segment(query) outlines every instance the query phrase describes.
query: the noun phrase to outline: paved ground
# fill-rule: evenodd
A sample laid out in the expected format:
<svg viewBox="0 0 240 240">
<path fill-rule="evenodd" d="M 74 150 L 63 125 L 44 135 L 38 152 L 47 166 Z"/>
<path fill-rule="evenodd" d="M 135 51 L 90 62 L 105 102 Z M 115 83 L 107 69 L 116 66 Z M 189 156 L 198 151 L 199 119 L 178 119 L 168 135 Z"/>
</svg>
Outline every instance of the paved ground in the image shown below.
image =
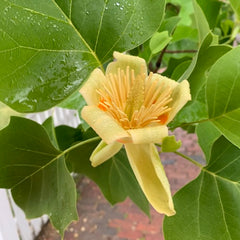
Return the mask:
<svg viewBox="0 0 240 240">
<path fill-rule="evenodd" d="M 65 235 L 64 240 L 143 240 L 164 240 L 162 233 L 162 226 L 163 216 L 157 213 L 152 208 L 151 212 L 152 218 L 151 220 L 140 211 L 129 199 L 113 207 L 105 200 L 98 188 L 93 182 L 84 177 L 78 187 L 78 189 L 80 196 L 78 203 L 79 221 L 71 224 L 67 230 Z M 173 193 L 183 186 L 198 175 L 199 171 L 196 166 L 184 159 L 174 154 L 170 153 L 169 154 L 161 155 L 161 159 L 164 165 Z M 177 139 L 181 139 L 183 143 L 179 151 L 184 153 L 201 162 L 203 158 L 202 152 L 197 144 L 197 140 L 196 136 L 192 134 L 188 135 L 182 130 L 177 130 L 175 133 Z M 36 240 L 60 240 L 59 236 L 52 227 L 51 224 L 47 224 L 40 235 Z"/>
</svg>

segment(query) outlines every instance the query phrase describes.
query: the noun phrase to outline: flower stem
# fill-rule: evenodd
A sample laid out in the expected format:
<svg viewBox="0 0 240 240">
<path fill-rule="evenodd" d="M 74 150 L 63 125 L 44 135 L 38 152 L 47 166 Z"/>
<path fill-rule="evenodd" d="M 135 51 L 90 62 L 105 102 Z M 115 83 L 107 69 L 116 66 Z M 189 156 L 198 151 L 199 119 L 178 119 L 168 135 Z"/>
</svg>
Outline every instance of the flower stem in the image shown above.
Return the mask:
<svg viewBox="0 0 240 240">
<path fill-rule="evenodd" d="M 204 166 L 193 159 L 189 157 L 184 154 L 177 151 L 173 152 L 177 155 L 182 157 L 183 158 L 184 158 L 192 163 L 198 167 L 202 169 L 203 167 Z"/>
</svg>

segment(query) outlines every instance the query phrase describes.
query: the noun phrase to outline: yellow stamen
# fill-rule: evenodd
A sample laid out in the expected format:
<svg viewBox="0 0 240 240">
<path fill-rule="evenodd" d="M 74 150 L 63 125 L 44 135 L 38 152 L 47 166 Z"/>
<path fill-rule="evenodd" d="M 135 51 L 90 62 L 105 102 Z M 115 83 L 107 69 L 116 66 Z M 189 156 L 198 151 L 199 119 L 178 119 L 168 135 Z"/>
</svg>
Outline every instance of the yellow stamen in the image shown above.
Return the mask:
<svg viewBox="0 0 240 240">
<path fill-rule="evenodd" d="M 127 66 L 126 69 L 122 69 L 118 68 L 117 74 L 108 74 L 106 77 L 106 81 L 103 83 L 101 88 L 96 91 L 100 95 L 100 100 L 98 106 L 101 110 L 108 112 L 113 118 L 115 118 L 124 129 L 142 128 L 152 124 L 165 124 L 167 121 L 169 113 L 172 109 L 167 106 L 172 100 L 171 96 L 172 92 L 171 88 L 164 85 L 164 83 L 159 83 L 159 80 L 153 80 L 153 73 L 150 73 L 148 77 L 145 76 L 143 69 L 140 74 L 136 75 L 134 70 Z"/>
</svg>

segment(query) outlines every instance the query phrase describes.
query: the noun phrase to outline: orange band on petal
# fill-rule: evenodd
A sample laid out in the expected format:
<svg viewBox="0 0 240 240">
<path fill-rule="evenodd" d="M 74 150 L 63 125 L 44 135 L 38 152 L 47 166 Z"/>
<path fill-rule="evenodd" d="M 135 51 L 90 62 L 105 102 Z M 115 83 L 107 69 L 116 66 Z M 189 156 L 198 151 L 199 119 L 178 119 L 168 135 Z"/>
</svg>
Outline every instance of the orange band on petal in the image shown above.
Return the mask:
<svg viewBox="0 0 240 240">
<path fill-rule="evenodd" d="M 167 122 L 169 115 L 169 113 L 167 113 L 160 115 L 158 118 L 159 121 L 160 119 L 160 124 L 164 124 L 163 125 Z"/>
<path fill-rule="evenodd" d="M 98 105 L 98 108 L 103 111 L 107 111 L 107 109 L 104 103 L 105 103 L 105 99 L 103 98 L 101 98 Z"/>
</svg>

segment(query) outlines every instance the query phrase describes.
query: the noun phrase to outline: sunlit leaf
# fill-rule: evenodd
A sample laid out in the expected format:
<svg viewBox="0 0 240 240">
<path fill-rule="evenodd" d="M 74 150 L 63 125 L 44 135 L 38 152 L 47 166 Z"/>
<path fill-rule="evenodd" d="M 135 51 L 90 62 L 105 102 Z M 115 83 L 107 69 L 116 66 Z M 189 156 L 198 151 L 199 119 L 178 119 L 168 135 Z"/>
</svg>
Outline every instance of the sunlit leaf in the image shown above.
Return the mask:
<svg viewBox="0 0 240 240">
<path fill-rule="evenodd" d="M 172 38 L 170 37 L 169 36 L 168 31 L 165 31 L 161 32 L 156 32 L 151 39 L 149 44 L 151 52 L 153 53 L 151 54 L 154 54 L 158 53 L 170 42 Z"/>
</svg>

